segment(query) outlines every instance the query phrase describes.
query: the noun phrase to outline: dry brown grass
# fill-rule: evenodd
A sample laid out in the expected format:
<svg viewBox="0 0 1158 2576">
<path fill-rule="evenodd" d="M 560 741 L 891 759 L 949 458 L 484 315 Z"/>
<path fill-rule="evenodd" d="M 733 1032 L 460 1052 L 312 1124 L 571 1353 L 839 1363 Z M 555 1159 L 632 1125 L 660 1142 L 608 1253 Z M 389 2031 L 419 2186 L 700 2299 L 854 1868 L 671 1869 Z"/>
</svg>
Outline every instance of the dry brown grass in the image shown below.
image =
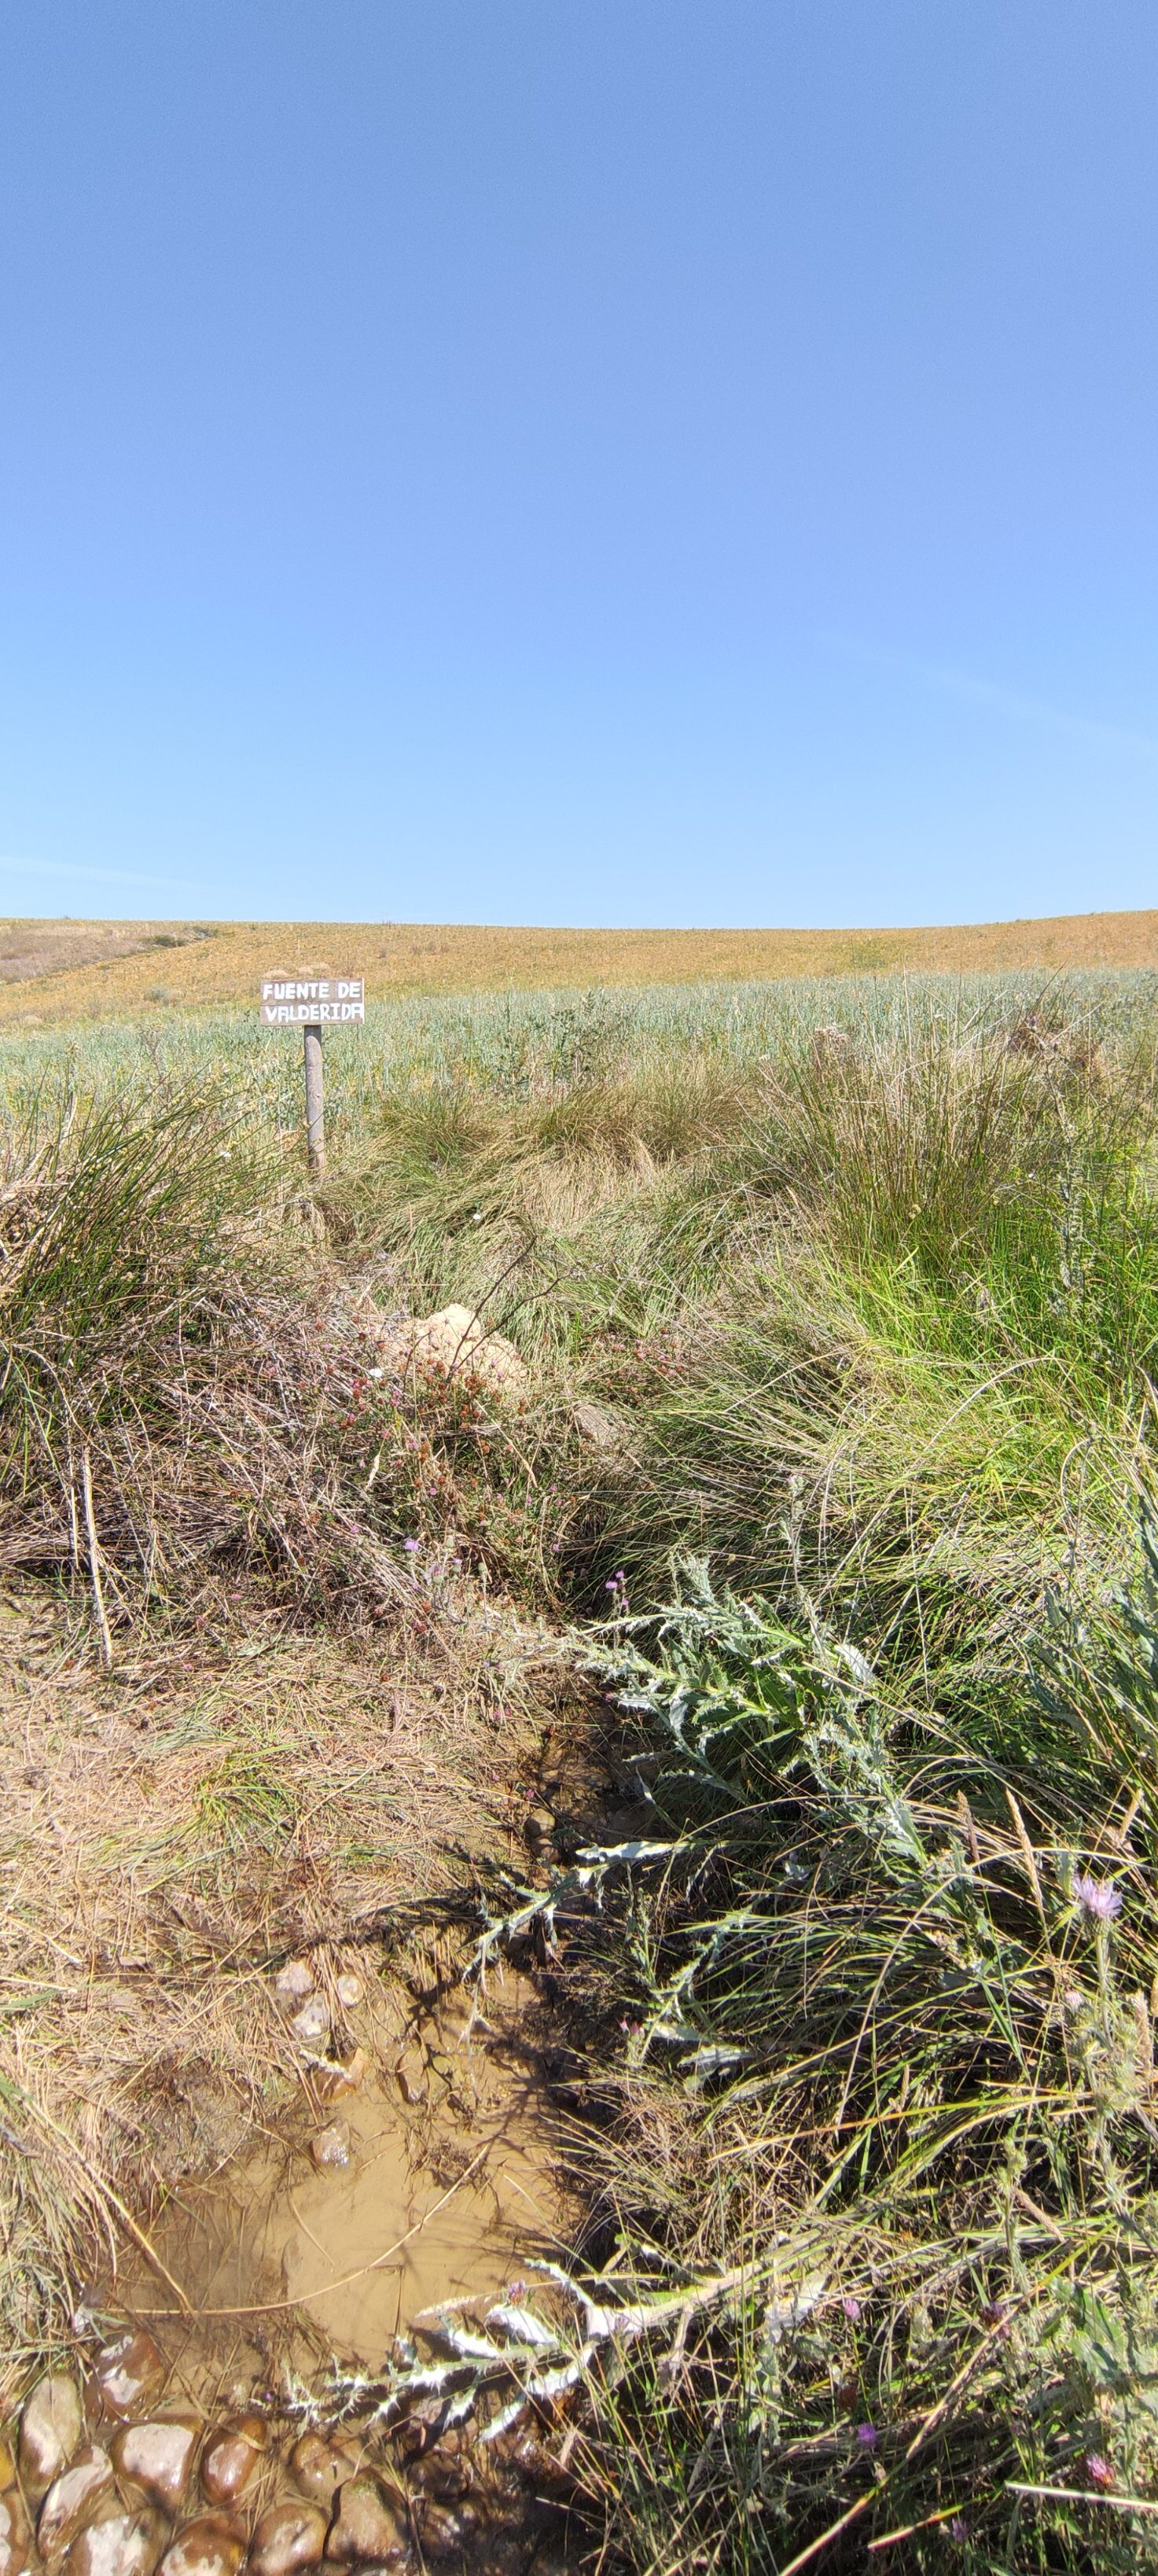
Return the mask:
<svg viewBox="0 0 1158 2576">
<path fill-rule="evenodd" d="M 331 1996 L 344 1945 L 367 1943 L 384 1915 L 449 1886 L 474 1856 L 509 1855 L 512 1787 L 528 1730 L 528 1676 L 542 1641 L 475 1599 L 460 1604 L 451 1653 L 437 1628 L 420 1639 L 396 1626 L 388 1643 L 294 1632 L 281 1617 L 241 1604 L 233 1633 L 193 1639 L 182 1657 L 139 1654 L 106 1678 L 58 1605 L 33 1606 L 27 1593 L 0 1604 L 0 1728 L 6 1789 L 0 1934 L 0 2208 L 6 2250 L 0 2311 L 6 2371 L 14 2374 L 61 2322 L 62 2297 L 125 2236 L 120 2202 L 143 2217 L 181 2177 L 211 2170 L 277 2119 L 310 2084 L 273 2003 L 272 1971 L 288 1955 L 310 1950 Z M 369 1978 L 370 2024 L 344 2034 L 387 2046 L 400 2027 L 398 1991 Z"/>
<path fill-rule="evenodd" d="M 1158 966 L 1158 910 L 940 928 L 817 930 L 558 930 L 461 925 L 220 923 L 207 938 L 190 925 L 0 923 L 0 945 L 23 962 L 0 971 L 0 1026 L 118 1016 L 158 1002 L 191 1010 L 254 1001 L 263 972 L 363 971 L 372 998 L 409 993 L 636 985 L 917 969 L 955 971 Z M 75 953 L 83 939 L 92 943 L 82 958 Z M 73 943 L 62 963 L 60 942 Z"/>
<path fill-rule="evenodd" d="M 0 982 L 31 980 L 85 966 L 115 962 L 143 950 L 166 952 L 212 934 L 204 927 L 189 923 L 101 921 L 11 918 L 0 922 Z"/>
</svg>

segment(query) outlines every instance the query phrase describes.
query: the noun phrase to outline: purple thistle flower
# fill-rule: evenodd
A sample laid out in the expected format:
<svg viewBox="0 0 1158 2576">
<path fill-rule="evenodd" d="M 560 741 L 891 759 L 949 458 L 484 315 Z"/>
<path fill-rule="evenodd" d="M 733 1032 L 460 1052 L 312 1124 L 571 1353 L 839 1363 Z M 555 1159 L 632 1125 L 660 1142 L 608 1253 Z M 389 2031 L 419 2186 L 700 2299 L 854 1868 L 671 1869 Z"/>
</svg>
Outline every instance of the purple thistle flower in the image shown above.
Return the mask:
<svg viewBox="0 0 1158 2576">
<path fill-rule="evenodd" d="M 955 2541 L 964 2541 L 968 2536 L 968 2524 L 963 2516 L 956 2514 L 951 2518 L 948 2526 L 950 2535 Z"/>
<path fill-rule="evenodd" d="M 1095 2487 L 1104 2490 L 1114 2487 L 1115 2479 L 1113 2468 L 1104 2456 L 1099 2453 L 1092 2453 L 1086 2456 L 1085 2464 L 1087 2473 Z"/>
<path fill-rule="evenodd" d="M 415 1538 L 411 1537 L 404 1540 L 404 1549 L 408 1552 L 417 1552 L 420 1542 Z"/>
<path fill-rule="evenodd" d="M 856 2441 L 864 2450 L 870 2451 L 876 2448 L 879 2439 L 877 2428 L 870 2422 L 863 2422 L 856 2429 Z"/>
<path fill-rule="evenodd" d="M 1074 1879 L 1074 1898 L 1089 1922 L 1109 1923 L 1121 1912 L 1123 1899 L 1120 1892 L 1109 1880 L 1100 1880 L 1087 1871 Z"/>
<path fill-rule="evenodd" d="M 861 2302 L 853 2296 L 845 2296 L 841 2302 L 844 2315 L 851 2323 L 859 2320 L 861 2312 Z"/>
</svg>

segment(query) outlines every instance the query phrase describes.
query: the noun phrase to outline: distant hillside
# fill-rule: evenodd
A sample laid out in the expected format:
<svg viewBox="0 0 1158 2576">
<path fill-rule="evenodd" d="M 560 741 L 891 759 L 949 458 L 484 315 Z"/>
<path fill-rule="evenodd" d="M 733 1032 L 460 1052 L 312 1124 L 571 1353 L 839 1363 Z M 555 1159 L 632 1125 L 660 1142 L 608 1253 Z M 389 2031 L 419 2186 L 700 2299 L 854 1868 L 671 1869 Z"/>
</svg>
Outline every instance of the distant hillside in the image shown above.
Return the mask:
<svg viewBox="0 0 1158 2576">
<path fill-rule="evenodd" d="M 940 928 L 817 930 L 561 930 L 384 924 L 334 924 L 0 921 L 0 1026 L 131 1015 L 177 1006 L 192 1010 L 252 1001 L 263 972 L 362 971 L 372 998 L 408 992 L 640 984 L 914 969 L 958 971 L 1011 968 L 1158 967 L 1158 910 Z"/>
</svg>

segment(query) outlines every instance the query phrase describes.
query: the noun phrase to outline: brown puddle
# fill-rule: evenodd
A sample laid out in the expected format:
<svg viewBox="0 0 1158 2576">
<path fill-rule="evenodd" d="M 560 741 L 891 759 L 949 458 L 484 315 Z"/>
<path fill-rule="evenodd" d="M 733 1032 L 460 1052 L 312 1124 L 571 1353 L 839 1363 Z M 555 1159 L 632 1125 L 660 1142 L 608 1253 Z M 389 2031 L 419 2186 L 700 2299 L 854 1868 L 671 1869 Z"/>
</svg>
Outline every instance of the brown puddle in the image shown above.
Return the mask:
<svg viewBox="0 0 1158 2576">
<path fill-rule="evenodd" d="M 162 2281 L 139 2265 L 121 2277 L 119 2297 L 141 2319 L 198 2348 L 206 2363 L 242 2341 L 254 2341 L 263 2355 L 293 2354 L 304 2339 L 347 2361 L 377 2367 L 395 2337 L 445 2302 L 494 2298 L 529 2259 L 555 2248 L 561 2216 L 549 2113 L 526 2033 L 538 2010 L 533 1987 L 508 1969 L 489 1991 L 485 2015 L 445 2007 L 424 2034 L 367 2077 L 362 2089 L 320 2103 L 317 2119 L 292 2147 L 280 2141 L 247 2156 L 206 2184 L 188 2186 L 152 2233 L 156 2254 L 187 2297 L 193 2316 L 176 2315 Z M 345 2150 L 347 2161 L 314 2163 L 312 2139 L 322 2153 Z"/>
<path fill-rule="evenodd" d="M 337 2065 L 303 2060 L 301 2093 L 309 2115 L 170 2203 L 151 2233 L 152 2262 L 136 2256 L 77 2312 L 78 2347 L 69 2403 L 76 2415 L 54 2485 L 21 2495 L 18 2471 L 28 2437 L 0 2443 L 0 2576 L 23 2576 L 40 2562 L 50 2576 L 238 2576 L 247 2558 L 249 2576 L 365 2576 L 442 2567 L 478 2576 L 566 2576 L 571 2485 L 530 2413 L 490 2445 L 443 2397 L 420 2395 L 384 2419 L 361 2381 L 414 2359 L 413 2328 L 426 2361 L 439 2353 L 436 2310 L 466 2300 L 474 2327 L 532 2259 L 556 2250 L 563 2211 L 554 2172 L 555 2134 L 538 2060 L 546 2034 L 535 1988 L 507 1967 L 472 2004 L 457 1993 L 388 2034 L 382 1989 L 372 1978 L 355 2051 L 356 2089 L 342 2089 Z M 141 2483 L 140 2463 L 180 2453 L 186 2461 L 172 2494 Z M 222 2501 L 219 2461 L 254 2450 L 243 2486 Z M 25 2423 L 44 2411 L 51 2374 L 25 2403 Z M 335 2401 L 335 2369 L 349 2371 L 360 2393 Z M 316 2161 L 314 2147 L 333 2150 L 335 2125 L 345 2162 Z M 60 2514 L 73 2513 L 76 2535 L 63 2547 Z"/>
</svg>

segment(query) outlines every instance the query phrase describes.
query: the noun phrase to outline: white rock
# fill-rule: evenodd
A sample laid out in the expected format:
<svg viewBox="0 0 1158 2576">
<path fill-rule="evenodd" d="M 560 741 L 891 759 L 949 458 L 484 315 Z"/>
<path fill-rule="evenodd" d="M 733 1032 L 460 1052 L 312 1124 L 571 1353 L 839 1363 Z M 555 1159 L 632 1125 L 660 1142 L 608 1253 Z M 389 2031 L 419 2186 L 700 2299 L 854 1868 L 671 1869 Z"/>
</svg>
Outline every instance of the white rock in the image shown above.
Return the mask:
<svg viewBox="0 0 1158 2576">
<path fill-rule="evenodd" d="M 41 2556 L 50 2564 L 61 2556 L 79 2534 L 96 2517 L 101 2503 L 114 2492 L 112 2463 L 102 2447 L 90 2444 L 78 2452 L 73 2462 L 50 2486 L 40 2510 L 36 2535 Z"/>
<path fill-rule="evenodd" d="M 329 2008 L 323 1995 L 313 1994 L 290 2019 L 289 2028 L 302 2046 L 309 2048 L 323 2048 L 328 2045 L 331 2031 L 331 2018 Z"/>
<path fill-rule="evenodd" d="M 317 1982 L 313 1969 L 307 1961 L 299 1958 L 288 1962 L 279 1970 L 274 1982 L 274 1989 L 278 2002 L 288 2011 L 313 1993 Z"/>
<path fill-rule="evenodd" d="M 452 1304 L 427 1318 L 413 1320 L 381 1330 L 380 1347 L 400 1369 L 409 1366 L 470 1379 L 492 1397 L 518 1400 L 529 1392 L 529 1375 L 519 1353 L 505 1337 L 489 1328 L 481 1316 L 461 1304 Z"/>
<path fill-rule="evenodd" d="M 75 2381 L 69 2373 L 55 2370 L 37 2380 L 22 2412 L 19 2440 L 19 2462 L 24 2485 L 35 2500 L 40 2497 L 55 2478 L 60 2475 L 80 2443 L 84 2427 L 80 2393 Z"/>
<path fill-rule="evenodd" d="M 346 2167 L 350 2160 L 350 2134 L 348 2123 L 337 2118 L 313 2136 L 310 2152 L 314 2163 L 319 2169 Z"/>
<path fill-rule="evenodd" d="M 82 2531 L 72 2543 L 65 2561 L 65 2576 L 151 2576 L 166 2545 L 167 2525 L 160 2514 L 149 2509 L 137 2514 L 111 2513 Z"/>
</svg>

